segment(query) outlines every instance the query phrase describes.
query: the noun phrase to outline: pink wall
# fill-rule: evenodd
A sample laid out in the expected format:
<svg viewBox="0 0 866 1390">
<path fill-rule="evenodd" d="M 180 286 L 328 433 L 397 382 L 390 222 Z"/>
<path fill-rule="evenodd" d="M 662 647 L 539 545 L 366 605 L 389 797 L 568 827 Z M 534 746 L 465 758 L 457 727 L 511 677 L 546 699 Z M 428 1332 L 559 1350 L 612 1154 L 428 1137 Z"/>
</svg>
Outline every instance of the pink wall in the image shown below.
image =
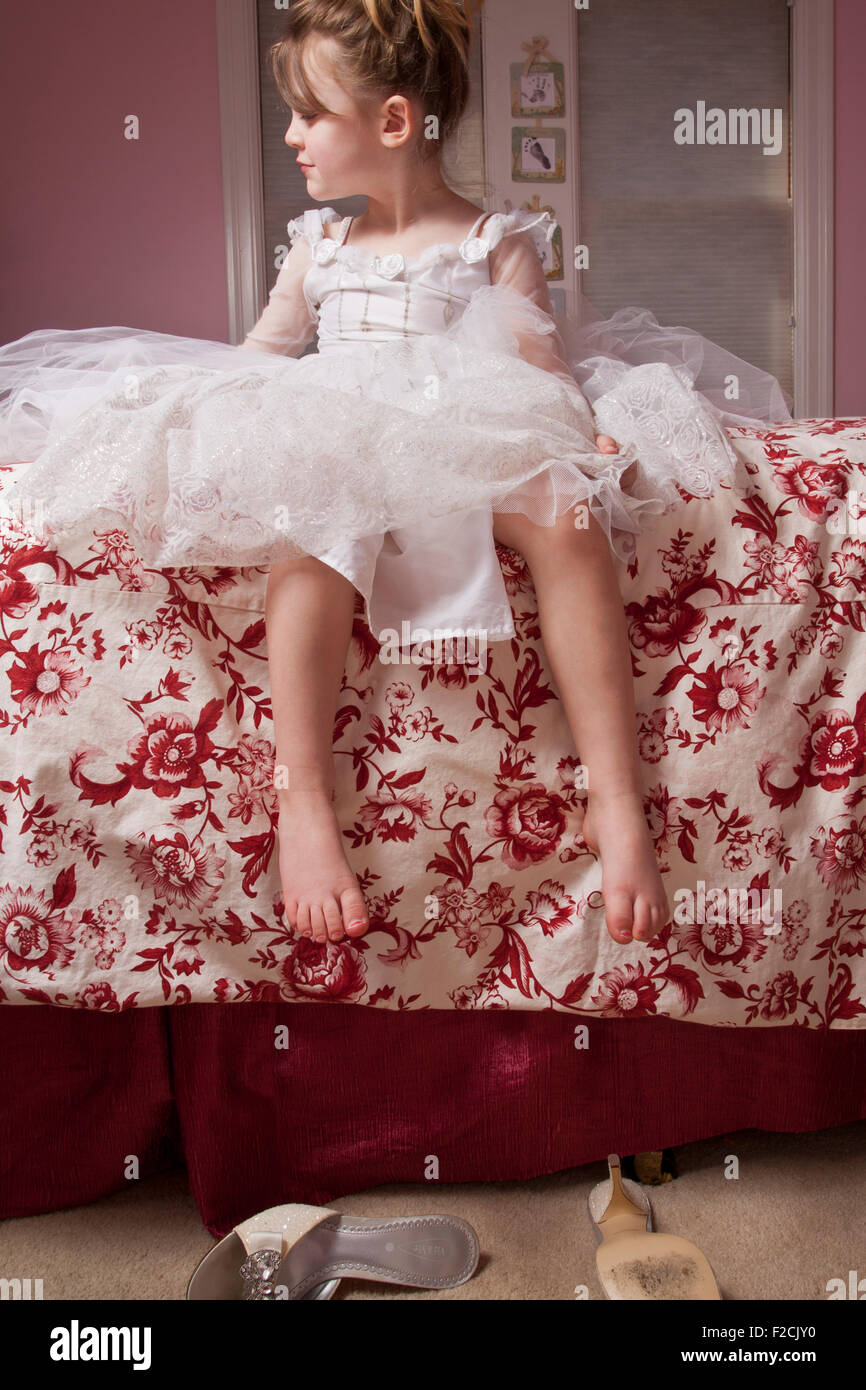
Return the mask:
<svg viewBox="0 0 866 1390">
<path fill-rule="evenodd" d="M 131 326 L 225 340 L 228 332 L 214 0 L 150 0 L 136 5 L 110 0 L 41 0 L 4 8 L 0 114 L 4 136 L 0 149 L 4 209 L 0 234 L 0 340 L 9 341 L 39 327 Z M 124 139 L 124 118 L 131 113 L 140 118 L 140 140 Z"/>
<path fill-rule="evenodd" d="M 220 340 L 228 338 L 227 299 L 220 159 L 214 0 L 150 0 L 137 7 L 106 0 L 70 5 L 67 0 L 40 0 L 39 5 L 17 6 L 4 15 L 4 51 L 0 107 L 5 138 L 0 149 L 4 209 L 0 239 L 0 341 L 9 341 L 39 327 L 133 326 Z M 862 250 L 866 228 L 866 183 L 862 155 L 866 140 L 866 0 L 836 0 L 836 414 L 866 414 L 866 262 Z M 141 119 L 141 139 L 124 140 L 122 119 L 131 112 Z"/>
<path fill-rule="evenodd" d="M 866 415 L 866 257 L 863 252 L 866 241 L 866 87 L 863 76 L 866 65 L 866 0 L 836 0 L 835 25 L 836 112 L 835 193 L 835 411 L 838 416 Z"/>
</svg>

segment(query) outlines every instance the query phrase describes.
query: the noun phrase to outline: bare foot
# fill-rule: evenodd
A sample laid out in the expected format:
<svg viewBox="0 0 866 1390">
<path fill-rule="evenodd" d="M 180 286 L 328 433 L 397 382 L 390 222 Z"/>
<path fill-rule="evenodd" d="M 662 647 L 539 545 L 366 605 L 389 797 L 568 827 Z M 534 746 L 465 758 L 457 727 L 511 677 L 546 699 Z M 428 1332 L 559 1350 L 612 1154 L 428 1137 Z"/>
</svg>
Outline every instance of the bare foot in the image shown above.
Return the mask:
<svg viewBox="0 0 866 1390">
<path fill-rule="evenodd" d="M 590 794 L 582 831 L 586 843 L 601 857 L 603 870 L 602 889 L 608 933 L 619 944 L 632 940 L 650 941 L 671 918 L 671 910 L 660 875 L 639 792 L 624 791 L 610 794 Z"/>
<path fill-rule="evenodd" d="M 305 788 L 292 792 L 284 791 L 279 794 L 279 835 L 280 869 L 286 916 L 293 930 L 318 942 L 338 941 L 363 935 L 369 927 L 369 919 L 363 895 L 343 849 L 341 831 L 334 812 L 330 794 L 325 788 Z"/>
</svg>

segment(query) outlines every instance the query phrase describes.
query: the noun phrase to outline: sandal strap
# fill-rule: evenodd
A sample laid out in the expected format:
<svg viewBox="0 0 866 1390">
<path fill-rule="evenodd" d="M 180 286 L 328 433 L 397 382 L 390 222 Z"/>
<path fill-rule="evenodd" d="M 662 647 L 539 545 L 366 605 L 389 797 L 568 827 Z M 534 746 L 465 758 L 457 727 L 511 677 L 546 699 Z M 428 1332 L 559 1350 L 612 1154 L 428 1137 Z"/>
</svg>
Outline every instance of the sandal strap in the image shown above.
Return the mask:
<svg viewBox="0 0 866 1390">
<path fill-rule="evenodd" d="M 267 1209 L 240 1223 L 234 1228 L 248 1255 L 239 1270 L 244 1286 L 244 1299 L 253 1301 L 273 1299 L 275 1295 L 274 1277 L 289 1250 L 311 1230 L 326 1220 L 342 1213 L 326 1207 L 298 1204 L 290 1204 Z"/>
</svg>

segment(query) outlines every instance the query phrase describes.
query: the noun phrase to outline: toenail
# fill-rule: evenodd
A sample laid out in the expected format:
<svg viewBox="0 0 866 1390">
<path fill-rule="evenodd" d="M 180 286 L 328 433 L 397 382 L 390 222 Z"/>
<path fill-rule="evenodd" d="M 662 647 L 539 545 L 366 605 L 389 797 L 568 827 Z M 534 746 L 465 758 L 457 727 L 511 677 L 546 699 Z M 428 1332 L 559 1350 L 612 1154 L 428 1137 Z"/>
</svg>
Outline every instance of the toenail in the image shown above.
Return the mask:
<svg viewBox="0 0 866 1390">
<path fill-rule="evenodd" d="M 348 925 L 349 927 L 362 926 L 366 925 L 363 919 L 357 919 L 352 921 Z"/>
</svg>

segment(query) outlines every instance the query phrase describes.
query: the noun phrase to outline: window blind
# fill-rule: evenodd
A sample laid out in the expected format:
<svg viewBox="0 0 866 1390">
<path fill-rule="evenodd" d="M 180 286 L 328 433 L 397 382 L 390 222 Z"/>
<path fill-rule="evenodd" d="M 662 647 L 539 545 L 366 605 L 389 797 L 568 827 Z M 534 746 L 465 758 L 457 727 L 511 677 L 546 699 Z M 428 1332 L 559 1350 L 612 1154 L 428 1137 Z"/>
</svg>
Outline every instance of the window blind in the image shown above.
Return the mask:
<svg viewBox="0 0 866 1390">
<path fill-rule="evenodd" d="M 790 143 L 789 10 L 786 0 L 610 0 L 578 13 L 579 241 L 589 249 L 589 267 L 583 272 L 582 289 L 605 315 L 629 304 L 650 307 L 661 323 L 691 327 L 777 377 L 784 389 L 793 394 L 793 226 L 790 196 Z M 764 155 L 762 143 L 676 144 L 675 112 L 687 108 L 698 118 L 702 101 L 706 109 L 781 111 L 782 153 Z"/>
</svg>

